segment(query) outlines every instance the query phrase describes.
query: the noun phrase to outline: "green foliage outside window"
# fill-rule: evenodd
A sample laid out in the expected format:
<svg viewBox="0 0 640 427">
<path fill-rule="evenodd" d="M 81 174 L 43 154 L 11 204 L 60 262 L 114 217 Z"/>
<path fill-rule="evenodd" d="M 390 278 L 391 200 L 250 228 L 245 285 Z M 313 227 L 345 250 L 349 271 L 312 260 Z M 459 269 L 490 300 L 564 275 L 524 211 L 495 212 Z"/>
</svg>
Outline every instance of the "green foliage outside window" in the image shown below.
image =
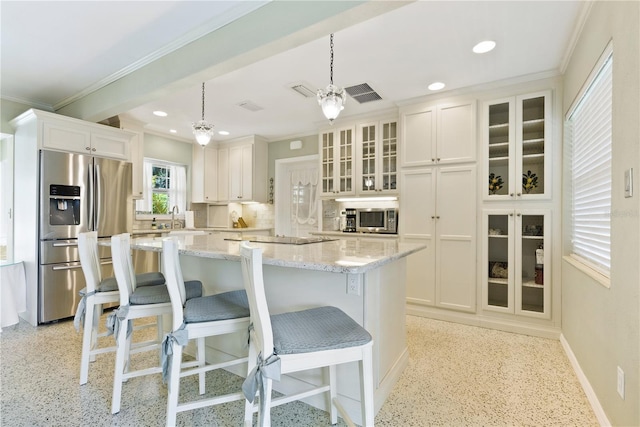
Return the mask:
<svg viewBox="0 0 640 427">
<path fill-rule="evenodd" d="M 152 199 L 152 214 L 169 214 L 169 197 L 168 192 L 171 180 L 169 168 L 160 166 L 153 166 L 152 185 L 153 190 Z"/>
<path fill-rule="evenodd" d="M 168 194 L 158 193 L 153 193 L 152 198 L 152 214 L 168 214 L 168 205 L 169 201 Z"/>
</svg>

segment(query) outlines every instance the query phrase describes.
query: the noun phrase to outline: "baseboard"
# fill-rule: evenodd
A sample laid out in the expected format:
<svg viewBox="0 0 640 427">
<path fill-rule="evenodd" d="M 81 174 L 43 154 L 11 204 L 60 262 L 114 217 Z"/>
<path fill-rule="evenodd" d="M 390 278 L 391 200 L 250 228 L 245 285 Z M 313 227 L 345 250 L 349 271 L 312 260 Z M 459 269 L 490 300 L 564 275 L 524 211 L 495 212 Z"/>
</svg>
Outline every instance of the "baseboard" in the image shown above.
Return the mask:
<svg viewBox="0 0 640 427">
<path fill-rule="evenodd" d="M 551 339 L 559 339 L 561 331 L 557 328 L 533 323 L 518 322 L 486 316 L 481 314 L 460 312 L 413 304 L 407 304 L 406 310 L 406 314 L 462 324 L 481 327 L 503 331 Z"/>
<path fill-rule="evenodd" d="M 571 364 L 593 410 L 601 427 L 610 427 L 611 425 L 595 393 L 582 369 L 569 344 L 562 333 L 560 336 L 560 342 Z"/>
</svg>

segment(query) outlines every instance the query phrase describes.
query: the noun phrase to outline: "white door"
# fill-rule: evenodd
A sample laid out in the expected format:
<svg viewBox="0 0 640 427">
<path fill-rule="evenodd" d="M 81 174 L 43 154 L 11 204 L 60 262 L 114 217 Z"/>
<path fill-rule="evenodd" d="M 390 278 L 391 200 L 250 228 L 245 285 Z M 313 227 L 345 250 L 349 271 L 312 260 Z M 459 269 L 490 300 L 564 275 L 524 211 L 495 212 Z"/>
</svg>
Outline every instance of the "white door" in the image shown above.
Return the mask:
<svg viewBox="0 0 640 427">
<path fill-rule="evenodd" d="M 274 195 L 275 207 L 275 234 L 280 235 L 301 237 L 308 236 L 310 232 L 318 231 L 318 213 L 319 205 L 318 198 L 319 186 L 318 155 L 312 155 L 293 158 L 276 160 L 275 171 L 276 190 Z"/>
</svg>

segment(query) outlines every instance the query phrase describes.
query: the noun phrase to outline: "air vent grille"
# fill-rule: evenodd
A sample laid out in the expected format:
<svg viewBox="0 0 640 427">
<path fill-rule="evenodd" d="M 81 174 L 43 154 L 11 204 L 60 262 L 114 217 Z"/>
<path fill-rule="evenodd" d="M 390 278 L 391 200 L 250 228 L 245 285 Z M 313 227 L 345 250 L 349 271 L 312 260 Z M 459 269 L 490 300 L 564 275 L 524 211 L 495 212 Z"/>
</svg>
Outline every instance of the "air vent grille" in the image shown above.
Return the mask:
<svg viewBox="0 0 640 427">
<path fill-rule="evenodd" d="M 239 106 L 250 111 L 254 112 L 259 111 L 264 109 L 260 106 L 251 101 L 247 100 L 246 100 L 236 104 Z"/>
<path fill-rule="evenodd" d="M 372 88 L 366 83 L 362 83 L 354 86 L 346 87 L 345 90 L 351 97 L 360 103 L 365 103 L 380 100 L 382 99 L 380 95 Z"/>
<path fill-rule="evenodd" d="M 316 92 L 310 89 L 306 86 L 302 84 L 296 84 L 292 86 L 291 85 L 291 89 L 298 93 L 306 98 L 316 97 Z"/>
</svg>

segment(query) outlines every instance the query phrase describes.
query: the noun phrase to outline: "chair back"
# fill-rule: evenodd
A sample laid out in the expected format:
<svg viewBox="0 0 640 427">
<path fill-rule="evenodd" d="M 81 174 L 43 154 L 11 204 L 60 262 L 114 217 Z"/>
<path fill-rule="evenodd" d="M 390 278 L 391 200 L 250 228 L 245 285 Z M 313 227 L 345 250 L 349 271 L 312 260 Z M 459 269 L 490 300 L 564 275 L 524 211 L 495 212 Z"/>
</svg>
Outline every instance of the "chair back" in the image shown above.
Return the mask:
<svg viewBox="0 0 640 427">
<path fill-rule="evenodd" d="M 271 355 L 274 349 L 272 328 L 264 288 L 262 261 L 262 249 L 251 247 L 245 240 L 240 243 L 241 262 L 244 284 L 250 308 L 250 316 L 253 327 L 253 337 L 257 352 L 262 354 L 265 359 Z"/>
<path fill-rule="evenodd" d="M 98 237 L 97 232 L 93 231 L 91 232 L 83 232 L 78 235 L 78 247 L 80 260 L 82 269 L 85 279 L 87 289 L 87 293 L 95 292 L 102 279 L 101 275 L 100 260 L 98 250 Z"/>
<path fill-rule="evenodd" d="M 184 318 L 184 314 L 183 307 L 186 301 L 186 292 L 179 259 L 178 242 L 174 236 L 163 239 L 162 248 L 162 263 L 164 268 L 166 284 L 170 297 L 173 315 L 173 324 L 172 331 L 178 330 L 182 325 Z"/>
<path fill-rule="evenodd" d="M 126 233 L 112 236 L 111 241 L 111 250 L 114 273 L 117 282 L 120 295 L 120 305 L 123 306 L 129 305 L 129 301 L 130 295 L 134 292 L 136 283 L 130 247 L 130 235 Z"/>
</svg>

